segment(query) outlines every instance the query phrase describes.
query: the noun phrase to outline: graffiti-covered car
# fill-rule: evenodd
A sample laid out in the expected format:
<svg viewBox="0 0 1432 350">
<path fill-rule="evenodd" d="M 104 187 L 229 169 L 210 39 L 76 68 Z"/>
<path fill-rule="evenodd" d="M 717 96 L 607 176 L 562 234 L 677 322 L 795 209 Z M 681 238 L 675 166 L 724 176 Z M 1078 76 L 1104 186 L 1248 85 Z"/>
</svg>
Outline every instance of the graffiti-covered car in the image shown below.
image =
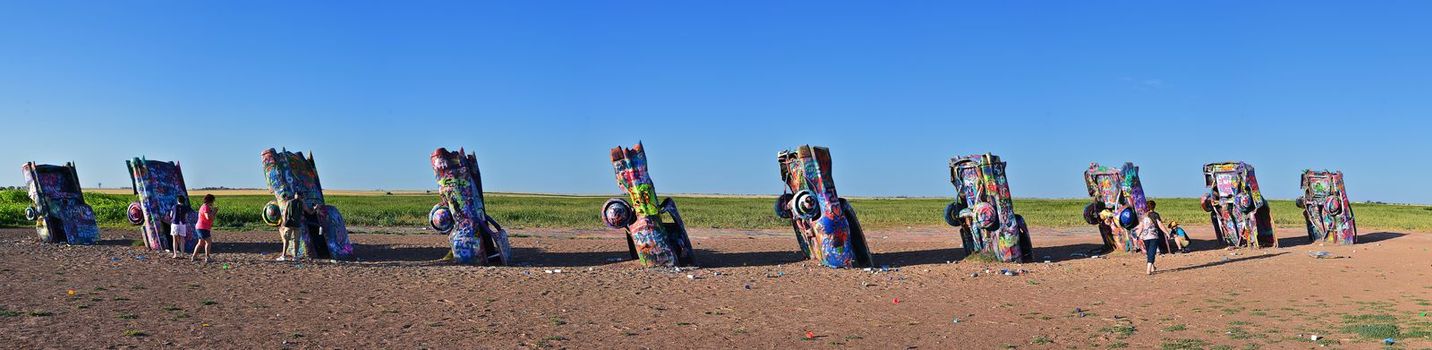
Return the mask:
<svg viewBox="0 0 1432 350">
<path fill-rule="evenodd" d="M 1276 247 L 1277 243 L 1270 209 L 1260 190 L 1254 169 L 1251 165 L 1241 162 L 1221 162 L 1206 164 L 1203 168 L 1206 186 L 1206 192 L 1200 200 L 1201 208 L 1209 213 L 1217 239 L 1227 245 L 1237 247 Z"/>
<path fill-rule="evenodd" d="M 434 230 L 449 235 L 453 260 L 460 264 L 505 265 L 510 264 L 511 252 L 506 231 L 486 211 L 481 176 L 475 153 L 468 153 L 463 149 L 453 152 L 443 148 L 437 148 L 430 157 L 431 162 L 439 188 L 440 202 L 429 211 L 429 223 Z"/>
<path fill-rule="evenodd" d="M 627 198 L 613 198 L 605 202 L 601 210 L 602 221 L 609 227 L 624 229 L 631 258 L 639 260 L 644 267 L 664 267 L 689 266 L 694 264 L 692 247 L 684 223 L 674 200 L 667 198 L 659 202 L 649 173 L 646 155 L 642 143 L 631 148 L 617 147 L 611 149 L 610 155 L 619 187 L 627 194 Z"/>
<path fill-rule="evenodd" d="M 72 162 L 61 165 L 38 164 L 29 162 L 22 166 L 29 197 L 34 205 L 25 209 L 26 219 L 35 222 L 37 232 L 41 241 L 52 243 L 93 244 L 99 239 L 99 230 L 97 226 L 93 209 L 85 202 L 75 166 Z"/>
<path fill-rule="evenodd" d="M 1089 224 L 1098 226 L 1106 252 L 1117 249 L 1127 252 L 1142 251 L 1144 243 L 1137 236 L 1133 229 L 1139 222 L 1138 218 L 1148 212 L 1148 207 L 1138 172 L 1139 168 L 1131 163 L 1124 163 L 1122 167 L 1117 168 L 1102 166 L 1096 163 L 1092 163 L 1084 173 L 1084 178 L 1088 192 L 1092 202 L 1086 205 L 1083 211 L 1083 218 Z"/>
<path fill-rule="evenodd" d="M 1303 210 L 1309 238 L 1314 242 L 1325 241 L 1340 244 L 1353 244 L 1357 234 L 1356 226 L 1351 203 L 1346 194 L 1342 172 L 1304 170 L 1300 177 L 1300 181 L 1303 194 L 1295 200 L 1295 204 Z"/>
<path fill-rule="evenodd" d="M 127 210 L 127 218 L 131 224 L 141 226 L 145 245 L 152 250 L 161 251 L 173 248 L 170 222 L 175 203 L 190 203 L 180 164 L 176 162 L 149 160 L 140 157 L 126 161 L 134 192 L 138 197 L 138 201 L 130 203 Z M 184 244 L 185 250 L 192 249 L 197 243 L 196 235 L 187 235 Z M 192 226 L 197 220 L 197 212 L 191 210 L 185 222 Z"/>
<path fill-rule="evenodd" d="M 314 160 L 311 152 L 307 157 L 301 152 L 280 151 L 270 148 L 261 153 L 261 157 L 267 184 L 276 199 L 263 206 L 262 217 L 267 224 L 277 226 L 285 209 L 279 204 L 290 198 L 294 198 L 301 194 L 305 206 L 315 209 L 316 217 L 307 218 L 290 252 L 296 258 L 310 258 L 343 260 L 352 258 L 352 246 L 349 241 L 345 223 L 338 209 L 326 203 Z M 302 213 L 295 217 L 304 217 Z"/>
<path fill-rule="evenodd" d="M 947 206 L 944 217 L 949 225 L 959 228 L 963 247 L 967 255 L 986 254 L 996 260 L 1006 262 L 1026 262 L 1032 260 L 1032 248 L 1027 225 L 1022 217 L 1014 212 L 1013 204 L 1005 173 L 1006 163 L 997 156 L 988 153 L 983 155 L 973 155 L 951 158 L 949 165 L 951 181 L 957 192 L 954 201 Z"/>
<path fill-rule="evenodd" d="M 856 213 L 847 200 L 838 196 L 832 175 L 831 160 L 828 148 L 803 145 L 793 150 L 784 150 L 777 155 L 782 180 L 787 187 L 774 205 L 777 217 L 790 220 L 800 248 L 804 256 L 828 267 L 842 267 L 873 266 L 873 260 Z"/>
</svg>

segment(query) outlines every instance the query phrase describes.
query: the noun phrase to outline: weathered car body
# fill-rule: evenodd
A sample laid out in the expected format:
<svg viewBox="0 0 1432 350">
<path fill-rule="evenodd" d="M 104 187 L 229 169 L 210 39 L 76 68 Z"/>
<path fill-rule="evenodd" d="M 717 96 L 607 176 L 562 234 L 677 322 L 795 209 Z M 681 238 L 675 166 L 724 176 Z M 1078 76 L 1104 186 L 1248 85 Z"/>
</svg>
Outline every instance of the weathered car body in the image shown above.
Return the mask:
<svg viewBox="0 0 1432 350">
<path fill-rule="evenodd" d="M 1114 218 L 1125 217 L 1137 218 L 1148 212 L 1147 203 L 1138 173 L 1139 168 L 1133 164 L 1125 162 L 1122 167 L 1117 168 L 1102 166 L 1097 163 L 1091 163 L 1089 168 L 1083 173 L 1091 203 L 1085 206 L 1083 217 L 1087 223 L 1098 226 L 1107 252 L 1117 249 L 1127 252 L 1143 251 L 1144 245 L 1128 223 L 1117 220 L 1105 220 L 1106 217 Z"/>
<path fill-rule="evenodd" d="M 673 199 L 667 198 L 658 204 L 658 198 L 648 171 L 647 160 L 642 143 L 630 148 L 614 147 L 610 154 L 618 185 L 627 195 L 627 199 L 613 198 L 604 203 L 601 212 L 603 223 L 612 228 L 625 229 L 631 258 L 639 260 L 644 267 L 673 267 L 694 265 L 694 254 L 684 223 Z M 669 217 L 669 222 L 662 215 Z"/>
<path fill-rule="evenodd" d="M 173 249 L 170 222 L 174 206 L 181 201 L 191 204 L 179 162 L 150 161 L 141 157 L 126 161 L 135 194 L 139 197 L 137 201 L 130 204 L 127 211 L 127 216 L 131 224 L 141 226 L 145 245 L 150 249 L 159 251 Z M 183 243 L 186 249 L 191 249 L 198 243 L 194 235 L 188 235 Z M 197 211 L 190 211 L 186 221 L 190 227 L 197 221 Z"/>
<path fill-rule="evenodd" d="M 268 187 L 276 198 L 263 207 L 263 217 L 268 224 L 277 226 L 279 217 L 283 215 L 281 203 L 286 199 L 302 193 L 305 206 L 316 207 L 317 217 L 313 220 L 307 220 L 296 241 L 297 245 L 290 248 L 294 257 L 299 258 L 307 257 L 325 259 L 345 260 L 352 258 L 352 246 L 349 241 L 345 223 L 338 209 L 326 203 L 314 160 L 311 153 L 306 158 L 302 152 L 279 151 L 271 148 L 260 153 Z"/>
<path fill-rule="evenodd" d="M 831 160 L 828 148 L 804 145 L 795 149 L 780 152 L 777 156 L 782 180 L 787 187 L 774 205 L 777 216 L 791 220 L 798 244 L 805 256 L 825 266 L 838 268 L 862 266 L 873 266 L 873 259 L 855 211 L 845 199 L 838 196 L 832 175 Z"/>
<path fill-rule="evenodd" d="M 439 147 L 431 154 L 430 159 L 439 188 L 440 202 L 429 211 L 429 223 L 434 230 L 448 234 L 454 261 L 463 264 L 494 265 L 506 265 L 511 263 L 511 251 L 506 231 L 486 211 L 481 176 L 475 153 L 468 153 L 463 149 L 453 152 Z"/>
<path fill-rule="evenodd" d="M 29 197 L 34 204 L 25 209 L 26 219 L 35 222 L 37 233 L 41 241 L 52 243 L 85 244 L 93 244 L 98 241 L 100 232 L 97 226 L 93 209 L 85 202 L 74 164 L 70 162 L 62 166 L 29 162 L 22 166 Z"/>
<path fill-rule="evenodd" d="M 1346 194 L 1342 172 L 1304 170 L 1300 177 L 1300 184 L 1304 194 L 1295 200 L 1295 204 L 1304 210 L 1304 216 L 1309 238 L 1314 242 L 1326 241 L 1338 244 L 1354 244 L 1357 233 L 1355 221 L 1351 203 Z"/>
<path fill-rule="evenodd" d="M 1270 210 L 1265 199 L 1261 194 L 1254 169 L 1251 165 L 1241 162 L 1221 162 L 1204 165 L 1204 172 L 1207 191 L 1200 200 L 1202 208 L 1209 213 L 1217 239 L 1227 245 L 1238 247 L 1277 247 L 1277 241 Z"/>
<path fill-rule="evenodd" d="M 952 158 L 949 164 L 951 181 L 957 192 L 955 200 L 946 207 L 945 216 L 947 224 L 959 228 L 965 252 L 969 255 L 987 254 L 995 260 L 1006 262 L 1027 262 L 1032 260 L 1032 248 L 1027 225 L 1022 217 L 1014 212 L 1012 200 L 1005 173 L 1006 164 L 997 156 L 988 153 L 983 155 L 972 155 Z"/>
</svg>

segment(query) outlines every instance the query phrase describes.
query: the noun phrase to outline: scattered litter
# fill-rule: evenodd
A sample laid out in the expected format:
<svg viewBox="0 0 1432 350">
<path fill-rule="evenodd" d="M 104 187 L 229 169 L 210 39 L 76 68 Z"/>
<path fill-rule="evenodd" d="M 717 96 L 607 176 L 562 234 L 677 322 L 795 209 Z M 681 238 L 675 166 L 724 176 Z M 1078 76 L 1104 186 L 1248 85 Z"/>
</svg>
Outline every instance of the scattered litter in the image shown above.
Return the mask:
<svg viewBox="0 0 1432 350">
<path fill-rule="evenodd" d="M 121 260 L 121 258 L 117 257 L 111 257 L 110 260 L 112 262 L 117 262 Z"/>
<path fill-rule="evenodd" d="M 230 269 L 230 265 L 227 263 L 226 263 L 222 265 L 222 269 Z"/>
<path fill-rule="evenodd" d="M 980 275 L 977 273 L 972 273 L 971 272 L 970 277 L 975 278 L 973 277 L 977 277 Z"/>
<path fill-rule="evenodd" d="M 1313 341 L 1316 341 L 1320 339 L 1321 337 L 1317 335 L 1310 335 L 1309 339 Z"/>
<path fill-rule="evenodd" d="M 952 321 L 952 324 L 958 324 L 960 321 L 958 317 L 954 317 Z"/>
<path fill-rule="evenodd" d="M 1421 312 L 1420 315 L 1420 317 L 1427 317 L 1427 312 Z"/>
<path fill-rule="evenodd" d="M 74 290 L 72 289 L 68 289 L 70 290 L 67 290 L 67 295 L 70 296 L 74 296 L 78 293 Z"/>
<path fill-rule="evenodd" d="M 873 268 L 867 267 L 862 270 L 866 272 L 871 272 Z"/>
<path fill-rule="evenodd" d="M 548 274 L 561 273 L 564 271 L 560 269 L 555 269 L 553 270 L 544 270 L 544 272 Z"/>
<path fill-rule="evenodd" d="M 1019 274 L 1019 272 L 1012 270 L 1002 269 L 1000 273 L 1006 276 L 1015 276 Z"/>
<path fill-rule="evenodd" d="M 1392 345 L 1396 343 L 1396 340 L 1393 338 L 1388 337 L 1390 338 L 1384 338 L 1382 342 L 1386 345 Z"/>
<path fill-rule="evenodd" d="M 136 260 L 146 260 L 146 257 L 142 255 L 135 255 L 133 258 Z"/>
<path fill-rule="evenodd" d="M 721 272 L 713 272 L 712 275 L 715 276 L 720 276 L 721 274 Z"/>
<path fill-rule="evenodd" d="M 685 276 L 689 279 L 691 279 L 693 280 L 697 278 L 692 274 L 688 274 Z"/>
<path fill-rule="evenodd" d="M 814 339 L 815 337 L 815 333 L 814 335 L 813 331 L 807 331 L 805 335 L 806 337 L 806 339 Z"/>
<path fill-rule="evenodd" d="M 898 298 L 894 298 L 892 301 L 893 304 L 899 304 L 900 302 L 900 300 Z"/>
<path fill-rule="evenodd" d="M 1081 318 L 1085 317 L 1086 316 L 1084 311 L 1080 308 L 1075 308 L 1074 311 L 1077 316 Z"/>
<path fill-rule="evenodd" d="M 744 290 L 745 289 L 749 290 L 752 289 L 751 285 L 749 284 L 745 284 L 744 286 Z"/>
</svg>

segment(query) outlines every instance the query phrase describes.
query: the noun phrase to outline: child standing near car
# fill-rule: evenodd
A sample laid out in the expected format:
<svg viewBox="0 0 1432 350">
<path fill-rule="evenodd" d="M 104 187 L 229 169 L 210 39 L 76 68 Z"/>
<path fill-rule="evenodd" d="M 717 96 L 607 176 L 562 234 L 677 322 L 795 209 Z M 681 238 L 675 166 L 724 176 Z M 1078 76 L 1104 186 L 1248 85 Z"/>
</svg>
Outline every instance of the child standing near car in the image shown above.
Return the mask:
<svg viewBox="0 0 1432 350">
<path fill-rule="evenodd" d="M 194 250 L 191 254 L 190 260 L 194 261 L 201 246 L 204 250 L 204 262 L 208 263 L 211 247 L 212 227 L 215 219 L 216 209 L 214 205 L 215 197 L 211 194 L 206 194 L 203 199 L 203 203 L 199 211 L 198 219 L 195 225 L 195 236 L 198 241 Z"/>
<path fill-rule="evenodd" d="M 179 254 L 183 252 L 189 229 L 188 222 L 188 217 L 192 209 L 189 207 L 187 199 L 180 197 L 174 205 L 170 213 L 172 252 L 172 258 L 179 259 Z"/>
</svg>

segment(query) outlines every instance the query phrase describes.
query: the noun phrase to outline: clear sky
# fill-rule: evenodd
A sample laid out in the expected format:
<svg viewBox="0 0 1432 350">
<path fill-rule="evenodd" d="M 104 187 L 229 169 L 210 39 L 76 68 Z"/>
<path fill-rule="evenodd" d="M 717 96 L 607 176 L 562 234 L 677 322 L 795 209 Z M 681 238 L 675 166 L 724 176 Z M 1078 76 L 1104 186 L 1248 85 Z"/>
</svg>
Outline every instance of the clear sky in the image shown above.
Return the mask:
<svg viewBox="0 0 1432 350">
<path fill-rule="evenodd" d="M 1256 165 L 1265 193 L 1274 198 L 1296 197 L 1298 172 L 1305 168 L 1342 169 L 1354 200 L 1432 203 L 1432 121 L 1432 1 L 1333 2 L 1023 1 L 954 2 L 938 1 L 513 1 L 509 2 L 227 1 L 0 1 L 0 164 L 12 169 L 0 184 L 21 184 L 20 163 L 77 161 L 84 184 L 129 185 L 122 160 L 135 156 L 182 161 L 190 186 L 262 187 L 259 152 L 270 146 L 315 151 L 324 184 L 331 189 L 435 189 L 427 157 L 435 147 L 465 147 L 478 153 L 488 191 L 616 193 L 608 148 L 645 141 L 658 193 L 776 194 L 782 189 L 774 157 L 779 150 L 806 143 L 831 146 L 837 185 L 843 195 L 952 196 L 946 161 L 953 155 L 993 152 L 1008 160 L 1011 189 L 1020 197 L 1083 197 L 1082 171 L 1091 161 L 1140 164 L 1151 196 L 1197 196 L 1202 190 L 1201 164 L 1238 159 Z"/>
</svg>

